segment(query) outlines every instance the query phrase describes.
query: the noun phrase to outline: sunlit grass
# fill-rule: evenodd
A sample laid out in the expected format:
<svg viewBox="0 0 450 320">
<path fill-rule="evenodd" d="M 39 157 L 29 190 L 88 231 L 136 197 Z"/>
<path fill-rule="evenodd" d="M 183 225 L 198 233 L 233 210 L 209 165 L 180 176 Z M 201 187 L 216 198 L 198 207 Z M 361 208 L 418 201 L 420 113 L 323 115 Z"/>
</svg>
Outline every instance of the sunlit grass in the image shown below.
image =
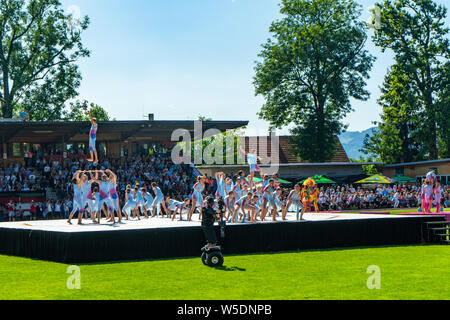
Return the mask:
<svg viewBox="0 0 450 320">
<path fill-rule="evenodd" d="M 225 256 L 225 267 L 216 269 L 205 267 L 198 258 L 80 265 L 81 275 L 81 290 L 71 290 L 67 289 L 67 280 L 71 275 L 67 273 L 68 265 L 16 257 L 0 256 L 0 299 L 132 299 L 168 300 L 239 299 L 277 299 L 450 299 L 450 282 L 447 277 L 450 266 L 450 246 L 410 246 L 408 247 L 391 247 L 317 251 L 257 255 Z M 369 290 L 366 285 L 368 277 L 367 268 L 373 264 L 381 269 L 381 290 Z"/>
</svg>

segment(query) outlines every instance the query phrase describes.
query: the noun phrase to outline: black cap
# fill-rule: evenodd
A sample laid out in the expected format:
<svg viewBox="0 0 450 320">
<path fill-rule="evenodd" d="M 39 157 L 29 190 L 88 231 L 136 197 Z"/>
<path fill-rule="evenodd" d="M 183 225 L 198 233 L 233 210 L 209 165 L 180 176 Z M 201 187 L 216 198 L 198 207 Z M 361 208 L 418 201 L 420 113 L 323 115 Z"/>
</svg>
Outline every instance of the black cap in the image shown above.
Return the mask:
<svg viewBox="0 0 450 320">
<path fill-rule="evenodd" d="M 212 197 L 208 197 L 206 200 L 208 204 L 214 204 L 214 198 Z"/>
</svg>

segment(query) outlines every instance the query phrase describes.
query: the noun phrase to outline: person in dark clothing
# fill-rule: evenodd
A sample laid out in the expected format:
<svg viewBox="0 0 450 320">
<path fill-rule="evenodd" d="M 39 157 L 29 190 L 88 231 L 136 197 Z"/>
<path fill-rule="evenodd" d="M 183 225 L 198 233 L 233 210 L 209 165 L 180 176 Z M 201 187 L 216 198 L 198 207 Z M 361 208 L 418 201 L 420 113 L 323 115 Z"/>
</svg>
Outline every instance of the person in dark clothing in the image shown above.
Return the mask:
<svg viewBox="0 0 450 320">
<path fill-rule="evenodd" d="M 217 239 L 214 227 L 214 223 L 217 218 L 217 216 L 219 212 L 214 210 L 213 208 L 214 204 L 214 198 L 212 197 L 208 197 L 207 200 L 207 205 L 205 209 L 204 207 L 202 218 L 202 227 L 205 237 L 207 241 L 207 246 L 210 247 L 215 247 L 217 244 Z"/>
<path fill-rule="evenodd" d="M 39 202 L 36 206 L 36 220 L 41 220 L 43 219 L 42 208 L 40 203 Z"/>
</svg>

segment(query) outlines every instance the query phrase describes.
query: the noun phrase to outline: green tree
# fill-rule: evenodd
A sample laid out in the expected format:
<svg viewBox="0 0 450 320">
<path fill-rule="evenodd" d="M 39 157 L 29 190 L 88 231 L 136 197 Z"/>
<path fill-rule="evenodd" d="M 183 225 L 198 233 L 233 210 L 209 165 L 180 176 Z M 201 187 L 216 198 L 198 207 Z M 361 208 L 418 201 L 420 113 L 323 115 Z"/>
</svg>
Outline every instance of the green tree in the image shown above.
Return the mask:
<svg viewBox="0 0 450 320">
<path fill-rule="evenodd" d="M 202 155 L 201 160 L 202 163 L 196 163 L 205 165 L 208 164 L 205 159 L 217 160 L 222 163 L 215 163 L 224 165 L 231 164 L 238 164 L 240 159 L 239 154 L 239 148 L 241 141 L 241 139 L 244 135 L 245 126 L 232 130 L 228 130 L 225 132 L 201 139 L 190 143 L 192 161 L 194 162 L 195 154 Z M 198 121 L 208 122 L 213 120 L 204 116 L 199 116 Z M 182 150 L 186 151 L 186 144 L 180 142 L 179 144 Z M 215 153 L 219 150 L 220 154 Z M 233 155 L 231 157 L 227 158 L 229 155 Z"/>
<path fill-rule="evenodd" d="M 15 110 L 26 110 L 32 120 L 55 120 L 60 119 L 65 102 L 77 96 L 77 89 L 80 85 L 81 75 L 76 64 L 80 58 L 89 56 L 89 51 L 83 47 L 81 40 L 81 33 L 88 28 L 89 21 L 88 17 L 84 17 L 81 21 L 77 21 L 73 16 L 65 14 L 58 0 L 0 0 L 0 94 L 1 116 L 5 118 L 11 118 Z"/>
<path fill-rule="evenodd" d="M 447 12 L 446 8 L 435 3 L 431 0 L 386 0 L 381 4 L 377 4 L 380 8 L 380 26 L 375 31 L 373 41 L 384 51 L 388 49 L 392 50 L 395 56 L 395 68 L 411 84 L 410 91 L 414 96 L 415 104 L 410 106 L 414 109 L 415 126 L 420 126 L 419 135 L 415 136 L 416 142 L 426 150 L 425 158 L 432 159 L 437 159 L 439 155 L 439 141 L 442 137 L 439 132 L 440 112 L 442 112 L 442 105 L 439 100 L 439 96 L 450 83 L 444 77 L 445 62 L 450 58 L 450 48 L 447 36 L 449 29 L 444 25 Z"/>
<path fill-rule="evenodd" d="M 259 114 L 260 118 L 267 120 L 275 128 L 291 125 L 296 126 L 291 132 L 298 147 L 295 150 L 302 159 L 314 161 L 326 161 L 332 158 L 336 151 L 335 135 L 339 135 L 345 128 L 341 121 L 351 110 L 350 97 L 360 100 L 367 100 L 370 94 L 364 88 L 375 58 L 364 49 L 367 38 L 365 24 L 359 20 L 362 8 L 352 0 L 282 0 L 281 11 L 283 18 L 272 23 L 270 30 L 272 37 L 267 41 L 259 55 L 263 62 L 256 62 L 254 82 L 257 95 L 262 95 L 266 101 Z"/>
<path fill-rule="evenodd" d="M 437 119 L 438 141 L 439 157 L 444 159 L 446 158 L 450 158 L 450 84 L 450 62 L 447 62 L 445 66 L 442 70 L 443 74 L 440 78 L 445 83 L 439 86 L 441 89 L 439 93 Z"/>
<path fill-rule="evenodd" d="M 212 163 L 207 163 L 206 159 L 209 158 L 214 161 L 217 157 L 218 163 L 213 163 L 211 164 L 224 165 L 232 165 L 239 164 L 239 144 L 244 133 L 245 127 L 232 130 L 227 130 L 226 132 L 206 138 L 200 141 L 197 141 L 191 144 L 191 155 L 194 156 L 201 148 L 202 160 L 202 164 L 206 165 Z M 227 157 L 228 153 L 232 155 L 229 159 Z M 218 151 L 221 153 L 216 153 Z M 229 161 L 233 163 L 228 163 Z"/>
<path fill-rule="evenodd" d="M 83 101 L 78 101 L 70 103 L 70 108 L 63 111 L 63 120 L 68 121 L 90 121 L 89 110 L 91 110 L 92 116 L 98 120 L 96 121 L 110 121 L 110 117 L 106 110 L 102 108 L 102 107 L 98 105 L 93 103 L 89 103 L 89 102 L 85 100 Z"/>
<path fill-rule="evenodd" d="M 423 160 L 426 152 L 422 144 L 418 142 L 423 134 L 423 127 L 419 123 L 421 116 L 418 110 L 416 98 L 411 83 L 401 70 L 394 66 L 390 71 L 386 78 L 382 88 L 382 95 L 378 101 L 383 109 L 380 122 L 373 123 L 378 125 L 378 130 L 375 131 L 372 136 L 366 136 L 363 148 L 361 151 L 367 155 L 377 155 L 381 161 L 387 164 L 419 161 Z"/>
</svg>

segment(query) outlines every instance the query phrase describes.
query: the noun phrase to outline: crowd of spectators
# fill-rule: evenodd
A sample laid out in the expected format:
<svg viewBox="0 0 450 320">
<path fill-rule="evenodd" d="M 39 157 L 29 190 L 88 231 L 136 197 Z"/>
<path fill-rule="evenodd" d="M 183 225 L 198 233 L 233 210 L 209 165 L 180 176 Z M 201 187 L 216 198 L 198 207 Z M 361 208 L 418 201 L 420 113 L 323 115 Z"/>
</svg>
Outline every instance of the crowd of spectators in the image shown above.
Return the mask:
<svg viewBox="0 0 450 320">
<path fill-rule="evenodd" d="M 0 192 L 10 192 L 33 191 L 41 191 L 42 187 L 39 180 L 35 174 L 32 167 L 27 167 L 17 163 L 15 164 L 11 164 L 8 168 L 4 169 L 0 167 Z"/>
<path fill-rule="evenodd" d="M 141 155 L 117 159 L 112 159 L 100 158 L 98 165 L 94 166 L 83 160 L 74 159 L 56 160 L 39 165 L 42 175 L 43 185 L 52 187 L 56 191 L 58 199 L 70 201 L 73 197 L 72 183 L 71 180 L 74 173 L 78 170 L 104 170 L 108 169 L 114 172 L 117 176 L 117 189 L 120 195 L 125 195 L 126 185 L 133 185 L 138 183 L 142 186 L 148 186 L 149 190 L 152 182 L 156 182 L 163 192 L 163 193 L 172 198 L 183 199 L 188 197 L 195 182 L 193 175 L 192 168 L 188 165 L 180 165 L 174 164 L 171 160 L 171 153 L 166 149 L 161 147 L 154 150 L 151 155 Z"/>
<path fill-rule="evenodd" d="M 399 185 L 375 186 L 368 188 L 363 188 L 358 186 L 348 185 L 341 186 L 319 187 L 318 203 L 320 211 L 332 211 L 357 210 L 402 208 L 416 210 L 421 207 L 421 188 L 416 185 Z M 442 186 L 443 191 L 441 203 L 442 208 L 450 208 L 450 186 Z M 285 189 L 283 193 L 283 198 L 286 198 L 289 193 L 289 189 Z M 433 205 L 436 206 L 435 200 L 433 200 Z"/>
<path fill-rule="evenodd" d="M 34 220 L 57 219 L 63 219 L 68 218 L 72 205 L 71 201 L 68 200 L 63 202 L 59 201 L 36 202 L 26 203 L 16 202 L 10 201 L 6 204 L 0 204 L 0 222 L 9 221 L 23 221 Z"/>
</svg>

